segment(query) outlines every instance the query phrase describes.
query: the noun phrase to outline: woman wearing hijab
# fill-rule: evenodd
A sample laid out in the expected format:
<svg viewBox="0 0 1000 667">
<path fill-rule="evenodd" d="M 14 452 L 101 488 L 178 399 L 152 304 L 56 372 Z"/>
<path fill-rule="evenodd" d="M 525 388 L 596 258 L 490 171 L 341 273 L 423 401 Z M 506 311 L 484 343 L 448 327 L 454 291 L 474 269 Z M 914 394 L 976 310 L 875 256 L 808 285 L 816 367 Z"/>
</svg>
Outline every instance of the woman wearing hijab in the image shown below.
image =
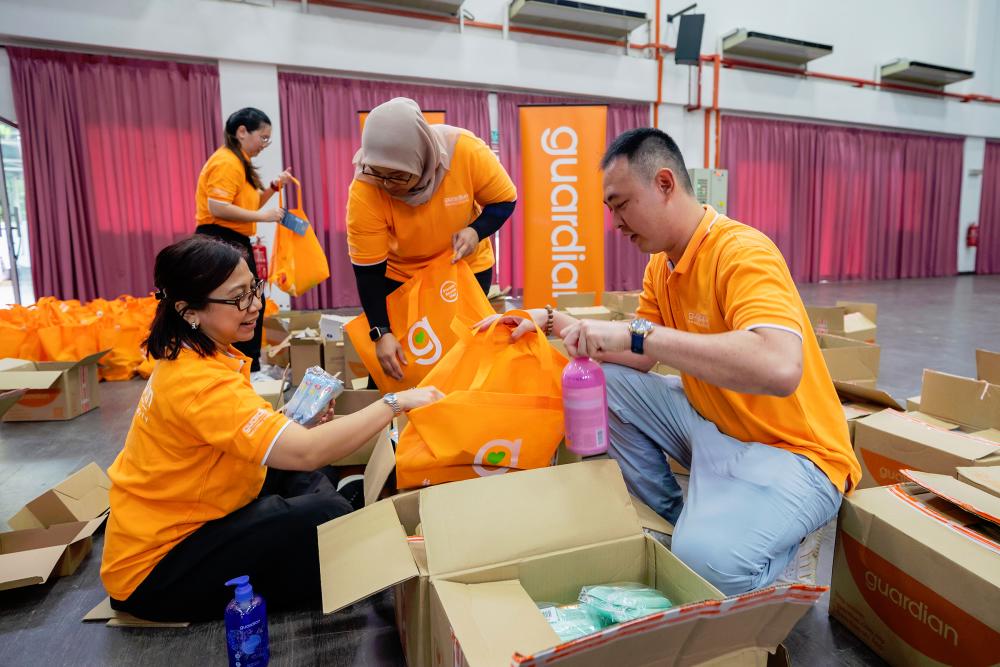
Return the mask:
<svg viewBox="0 0 1000 667">
<path fill-rule="evenodd" d="M 362 306 L 372 328 L 370 332 L 382 368 L 388 376 L 401 380 L 405 356 L 401 345 L 390 330 L 385 298 L 438 256 L 450 252 L 453 262 L 467 261 L 485 293 L 490 287 L 495 259 L 489 239 L 513 213 L 517 192 L 508 174 L 488 146 L 470 131 L 446 125 L 428 125 L 417 103 L 407 98 L 395 98 L 375 108 L 368 116 L 362 135 L 362 147 L 354 157 L 355 177 L 350 187 L 347 216 L 348 244 Z"/>
</svg>

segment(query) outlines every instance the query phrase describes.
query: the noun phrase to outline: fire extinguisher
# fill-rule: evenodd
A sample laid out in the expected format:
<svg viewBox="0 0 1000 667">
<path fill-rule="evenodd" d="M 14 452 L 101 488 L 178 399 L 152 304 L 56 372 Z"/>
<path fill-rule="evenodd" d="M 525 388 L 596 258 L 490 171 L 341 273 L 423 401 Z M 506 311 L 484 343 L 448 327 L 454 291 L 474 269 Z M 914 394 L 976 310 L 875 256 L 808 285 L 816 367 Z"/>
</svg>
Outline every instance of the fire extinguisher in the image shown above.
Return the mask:
<svg viewBox="0 0 1000 667">
<path fill-rule="evenodd" d="M 252 247 L 253 256 L 256 266 L 257 277 L 259 280 L 266 281 L 268 277 L 268 263 L 267 250 L 260 236 L 256 236 L 254 240 Z"/>
<path fill-rule="evenodd" d="M 978 246 L 979 230 L 978 223 L 971 223 L 967 229 L 966 241 L 967 247 L 974 248 Z"/>
</svg>

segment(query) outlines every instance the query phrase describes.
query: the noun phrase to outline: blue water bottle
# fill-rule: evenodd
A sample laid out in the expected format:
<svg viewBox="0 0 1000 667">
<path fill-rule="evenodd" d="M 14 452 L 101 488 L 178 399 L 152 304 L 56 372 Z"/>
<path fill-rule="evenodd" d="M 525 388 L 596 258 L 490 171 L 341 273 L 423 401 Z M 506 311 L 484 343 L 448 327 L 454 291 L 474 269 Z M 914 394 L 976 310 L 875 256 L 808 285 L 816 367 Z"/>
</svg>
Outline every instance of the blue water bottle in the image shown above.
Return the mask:
<svg viewBox="0 0 1000 667">
<path fill-rule="evenodd" d="M 226 640 L 230 667 L 265 667 L 269 661 L 269 644 L 266 606 L 262 597 L 254 594 L 248 576 L 241 576 L 226 582 L 226 586 L 235 586 L 235 598 L 227 606 L 225 612 Z"/>
</svg>

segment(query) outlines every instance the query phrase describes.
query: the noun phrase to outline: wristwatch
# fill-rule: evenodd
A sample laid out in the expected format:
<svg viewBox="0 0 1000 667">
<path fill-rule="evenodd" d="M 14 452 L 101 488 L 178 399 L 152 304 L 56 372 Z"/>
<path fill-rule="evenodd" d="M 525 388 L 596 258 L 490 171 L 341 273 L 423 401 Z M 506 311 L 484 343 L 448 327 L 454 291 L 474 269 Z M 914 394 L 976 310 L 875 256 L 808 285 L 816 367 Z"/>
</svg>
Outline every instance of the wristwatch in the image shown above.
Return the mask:
<svg viewBox="0 0 1000 667">
<path fill-rule="evenodd" d="M 637 318 L 630 322 L 629 329 L 631 336 L 631 351 L 636 354 L 644 354 L 644 343 L 645 339 L 653 330 L 653 324 L 647 320 L 641 318 Z"/>
<path fill-rule="evenodd" d="M 380 327 L 376 326 L 371 328 L 369 333 L 371 341 L 375 342 L 379 341 L 384 335 L 391 333 L 391 329 L 387 327 Z"/>
<path fill-rule="evenodd" d="M 399 403 L 395 393 L 387 393 L 381 398 L 392 410 L 394 416 L 397 416 L 403 412 L 403 410 Z"/>
</svg>

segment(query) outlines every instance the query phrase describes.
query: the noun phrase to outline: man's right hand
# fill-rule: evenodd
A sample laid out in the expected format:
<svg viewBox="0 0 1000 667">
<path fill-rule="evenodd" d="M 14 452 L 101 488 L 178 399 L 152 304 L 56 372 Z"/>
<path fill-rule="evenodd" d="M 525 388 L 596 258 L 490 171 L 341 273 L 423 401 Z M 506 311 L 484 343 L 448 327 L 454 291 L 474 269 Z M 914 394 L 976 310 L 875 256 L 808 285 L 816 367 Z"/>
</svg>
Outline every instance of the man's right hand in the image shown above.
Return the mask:
<svg viewBox="0 0 1000 667">
<path fill-rule="evenodd" d="M 397 401 L 404 412 L 429 405 L 444 398 L 444 394 L 435 387 L 429 386 L 427 387 L 416 388 L 396 393 Z"/>
<path fill-rule="evenodd" d="M 402 367 L 408 365 L 403 349 L 399 342 L 392 333 L 386 333 L 376 342 L 376 354 L 383 371 L 390 377 L 396 380 L 402 380 L 403 376 L 403 371 Z"/>
</svg>

